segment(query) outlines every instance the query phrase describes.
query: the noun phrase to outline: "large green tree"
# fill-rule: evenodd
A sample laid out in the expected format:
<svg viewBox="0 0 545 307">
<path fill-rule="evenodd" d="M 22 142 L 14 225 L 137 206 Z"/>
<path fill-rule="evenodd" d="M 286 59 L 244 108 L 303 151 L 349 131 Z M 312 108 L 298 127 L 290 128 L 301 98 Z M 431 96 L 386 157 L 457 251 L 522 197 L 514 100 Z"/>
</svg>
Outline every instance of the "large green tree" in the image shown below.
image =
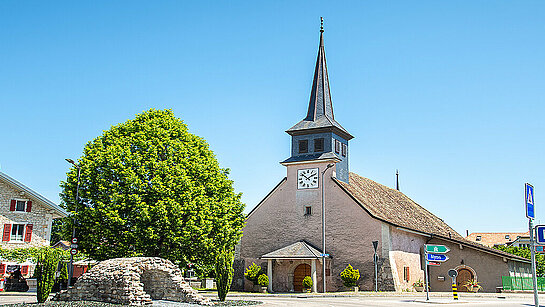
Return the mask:
<svg viewBox="0 0 545 307">
<path fill-rule="evenodd" d="M 224 248 L 232 249 L 241 237 L 244 223 L 243 206 L 240 200 L 241 195 L 234 192 L 233 183 L 228 177 L 228 170 L 220 168 L 217 160 L 204 139 L 188 132 L 187 126 L 169 110 L 157 110 L 151 109 L 124 123 L 115 126 L 85 145 L 83 156 L 77 161 L 81 168 L 80 200 L 76 207 L 77 168 L 73 167 L 67 175 L 67 180 L 61 183 L 62 190 L 61 199 L 66 209 L 76 216 L 78 244 L 83 251 L 93 258 L 99 260 L 115 257 L 136 256 L 157 256 L 169 259 L 183 266 L 189 262 L 205 265 L 212 265 L 218 251 Z M 64 236 L 70 237 L 72 219 L 64 219 Z"/>
<path fill-rule="evenodd" d="M 505 246 L 494 246 L 494 248 L 511 254 L 525 258 L 531 260 L 531 252 L 530 248 L 521 247 Z M 539 277 L 545 277 L 545 255 L 540 253 L 536 253 L 536 275 Z"/>
</svg>

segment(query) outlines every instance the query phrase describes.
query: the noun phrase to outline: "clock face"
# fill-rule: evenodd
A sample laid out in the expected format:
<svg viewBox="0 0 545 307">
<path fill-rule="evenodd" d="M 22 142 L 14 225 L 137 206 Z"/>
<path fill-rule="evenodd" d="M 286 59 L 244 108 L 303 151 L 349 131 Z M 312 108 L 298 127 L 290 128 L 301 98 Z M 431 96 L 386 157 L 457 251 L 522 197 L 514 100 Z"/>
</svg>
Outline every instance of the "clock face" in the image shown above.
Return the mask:
<svg viewBox="0 0 545 307">
<path fill-rule="evenodd" d="M 302 189 L 317 188 L 318 186 L 318 172 L 319 172 L 318 168 L 312 168 L 310 169 L 302 169 L 298 170 L 298 174 L 297 178 L 298 184 L 298 189 Z"/>
</svg>

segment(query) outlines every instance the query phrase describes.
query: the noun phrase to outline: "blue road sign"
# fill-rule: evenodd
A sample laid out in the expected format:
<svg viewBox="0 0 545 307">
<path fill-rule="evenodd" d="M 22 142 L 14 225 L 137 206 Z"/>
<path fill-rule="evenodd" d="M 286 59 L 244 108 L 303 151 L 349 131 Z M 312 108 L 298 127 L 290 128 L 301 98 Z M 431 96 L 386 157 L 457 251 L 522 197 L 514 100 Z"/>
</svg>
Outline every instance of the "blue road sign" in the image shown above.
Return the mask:
<svg viewBox="0 0 545 307">
<path fill-rule="evenodd" d="M 535 218 L 534 197 L 534 187 L 528 183 L 526 183 L 525 186 L 525 195 L 526 217 L 530 219 L 534 219 Z"/>
<path fill-rule="evenodd" d="M 542 253 L 545 252 L 544 250 L 544 246 L 543 245 L 539 245 L 535 247 L 535 251 L 538 252 Z"/>
<path fill-rule="evenodd" d="M 448 260 L 449 258 L 449 257 L 443 254 L 433 254 L 427 253 L 426 256 L 426 260 L 432 262 L 444 262 Z"/>
<path fill-rule="evenodd" d="M 545 245 L 545 225 L 538 225 L 535 227 L 536 239 L 536 243 L 539 244 Z"/>
</svg>

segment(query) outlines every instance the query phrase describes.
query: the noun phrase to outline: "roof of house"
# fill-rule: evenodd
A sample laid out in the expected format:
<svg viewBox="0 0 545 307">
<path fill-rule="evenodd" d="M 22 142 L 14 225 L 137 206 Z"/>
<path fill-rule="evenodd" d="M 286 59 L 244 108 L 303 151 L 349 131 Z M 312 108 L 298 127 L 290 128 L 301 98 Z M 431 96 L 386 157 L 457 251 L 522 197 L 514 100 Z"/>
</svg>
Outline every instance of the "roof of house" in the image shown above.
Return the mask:
<svg viewBox="0 0 545 307">
<path fill-rule="evenodd" d="M 468 246 L 500 256 L 527 262 L 528 259 L 514 255 L 469 241 L 464 238 L 441 219 L 418 204 L 401 192 L 378 183 L 374 181 L 351 172 L 349 176 L 349 183 L 343 182 L 334 178 L 333 179 L 347 193 L 368 213 L 372 216 L 389 224 L 408 230 L 414 231 L 431 237 L 435 237 Z"/>
<path fill-rule="evenodd" d="M 59 241 L 53 245 L 51 246 L 54 248 L 60 248 L 64 250 L 66 250 L 70 249 L 71 243 L 69 241 L 65 241 L 61 240 L 62 241 Z"/>
<path fill-rule="evenodd" d="M 1 180 L 27 193 L 36 200 L 43 204 L 47 208 L 53 210 L 57 215 L 57 217 L 65 217 L 69 215 L 65 210 L 56 204 L 41 195 L 23 184 L 13 178 L 2 172 L 0 172 L 0 180 Z"/>
<path fill-rule="evenodd" d="M 266 254 L 261 257 L 263 259 L 302 259 L 317 258 L 321 258 L 322 252 L 305 241 L 300 241 Z"/>
<path fill-rule="evenodd" d="M 482 233 L 472 233 L 468 235 L 465 239 L 470 241 L 484 245 L 490 247 L 497 245 L 503 245 L 514 242 L 518 237 L 529 237 L 529 232 L 484 232 Z M 477 237 L 480 237 L 480 240 L 477 240 Z"/>
</svg>

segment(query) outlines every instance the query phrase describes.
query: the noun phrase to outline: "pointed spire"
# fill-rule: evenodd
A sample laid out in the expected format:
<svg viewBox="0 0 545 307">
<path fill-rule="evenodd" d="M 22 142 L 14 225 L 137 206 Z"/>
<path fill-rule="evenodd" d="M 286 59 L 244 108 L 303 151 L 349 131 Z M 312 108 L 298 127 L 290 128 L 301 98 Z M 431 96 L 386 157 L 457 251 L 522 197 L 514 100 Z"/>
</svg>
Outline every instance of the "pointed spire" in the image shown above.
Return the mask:
<svg viewBox="0 0 545 307">
<path fill-rule="evenodd" d="M 318 53 L 315 70 L 308 111 L 305 120 L 310 121 L 314 121 L 323 116 L 326 116 L 329 120 L 334 120 L 332 104 L 327 69 L 323 36 L 324 29 L 323 28 L 323 17 L 321 17 L 320 40 Z"/>
<path fill-rule="evenodd" d="M 304 119 L 286 131 L 289 135 L 305 134 L 312 130 L 321 129 L 331 130 L 348 141 L 353 138 L 334 118 L 330 90 L 326 61 L 323 34 L 323 19 L 321 16 L 320 40 L 313 81 L 307 115 Z"/>
</svg>

